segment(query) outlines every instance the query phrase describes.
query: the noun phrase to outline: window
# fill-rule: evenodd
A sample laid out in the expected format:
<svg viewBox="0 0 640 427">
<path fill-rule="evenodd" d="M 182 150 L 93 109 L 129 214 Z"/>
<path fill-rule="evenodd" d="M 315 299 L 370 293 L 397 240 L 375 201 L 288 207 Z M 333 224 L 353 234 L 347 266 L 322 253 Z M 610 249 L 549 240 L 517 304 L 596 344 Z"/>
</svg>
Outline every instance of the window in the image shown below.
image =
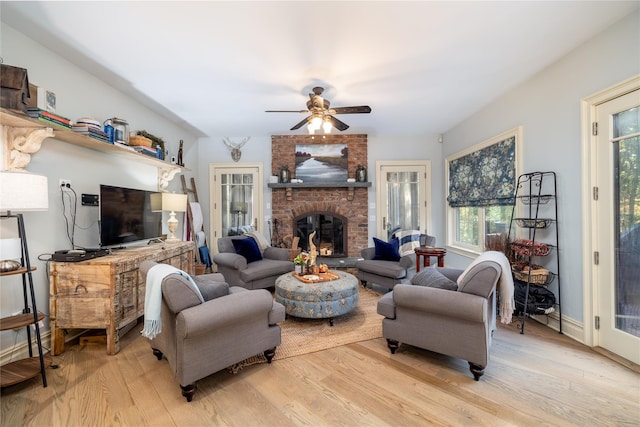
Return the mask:
<svg viewBox="0 0 640 427">
<path fill-rule="evenodd" d="M 448 184 L 447 201 L 447 246 L 463 252 L 478 253 L 493 247 L 503 233 L 507 233 L 514 203 L 515 187 L 519 169 L 518 155 L 522 128 L 518 127 L 446 158 L 446 180 Z"/>
</svg>

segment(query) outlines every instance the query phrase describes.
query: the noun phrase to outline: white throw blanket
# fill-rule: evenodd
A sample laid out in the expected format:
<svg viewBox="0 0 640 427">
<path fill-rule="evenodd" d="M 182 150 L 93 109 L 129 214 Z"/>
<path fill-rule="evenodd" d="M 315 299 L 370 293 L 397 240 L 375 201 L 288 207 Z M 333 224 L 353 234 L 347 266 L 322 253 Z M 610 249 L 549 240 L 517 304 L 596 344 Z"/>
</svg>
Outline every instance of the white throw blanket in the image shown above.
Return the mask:
<svg viewBox="0 0 640 427">
<path fill-rule="evenodd" d="M 513 311 L 515 306 L 514 295 L 514 284 L 509 261 L 502 252 L 494 251 L 487 251 L 478 256 L 465 270 L 458 278 L 458 285 L 462 282 L 467 272 L 475 265 L 483 261 L 493 261 L 499 264 L 502 270 L 498 282 L 498 291 L 500 299 L 499 315 L 500 313 L 501 323 L 506 324 L 511 323 Z"/>
<path fill-rule="evenodd" d="M 255 231 L 251 231 L 244 234 L 246 235 L 254 238 L 259 247 L 261 252 L 264 252 L 270 245 L 269 243 L 264 236 L 260 233 Z"/>
<path fill-rule="evenodd" d="M 400 256 L 405 256 L 414 253 L 415 248 L 420 247 L 420 238 L 421 232 L 418 230 L 400 230 L 396 232 L 391 236 L 399 239 L 399 252 Z"/>
<path fill-rule="evenodd" d="M 158 264 L 148 269 L 146 280 L 144 316 L 144 327 L 141 334 L 147 338 L 152 339 L 162 331 L 161 313 L 162 299 L 162 282 L 167 275 L 174 274 L 178 274 L 186 278 L 193 288 L 203 304 L 205 302 L 199 289 L 189 274 L 170 265 L 164 264 Z"/>
</svg>

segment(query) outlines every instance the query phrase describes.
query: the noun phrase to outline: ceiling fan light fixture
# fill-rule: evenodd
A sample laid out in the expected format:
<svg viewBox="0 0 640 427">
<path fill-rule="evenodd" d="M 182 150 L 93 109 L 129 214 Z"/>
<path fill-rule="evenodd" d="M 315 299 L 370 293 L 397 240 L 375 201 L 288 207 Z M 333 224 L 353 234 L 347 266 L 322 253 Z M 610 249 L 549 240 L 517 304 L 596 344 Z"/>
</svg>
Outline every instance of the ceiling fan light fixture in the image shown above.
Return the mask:
<svg viewBox="0 0 640 427">
<path fill-rule="evenodd" d="M 318 131 L 322 129 L 323 133 L 327 134 L 331 133 L 333 127 L 341 132 L 347 130 L 349 126 L 333 116 L 337 114 L 350 114 L 371 113 L 371 108 L 366 105 L 359 106 L 339 107 L 330 108 L 330 102 L 321 96 L 324 90 L 322 87 L 313 87 L 313 93 L 308 94 L 310 99 L 307 102 L 307 110 L 265 110 L 269 112 L 307 113 L 311 114 L 294 125 L 290 130 L 293 131 L 301 128 L 306 125 L 308 133 L 313 135 L 317 129 Z"/>
<path fill-rule="evenodd" d="M 331 133 L 332 125 L 331 121 L 327 118 L 326 117 L 323 123 L 322 122 L 322 127 L 325 134 L 327 134 Z"/>
<path fill-rule="evenodd" d="M 318 130 L 321 128 L 322 124 L 322 118 L 319 116 L 314 116 L 311 120 L 311 125 L 312 125 L 314 130 Z"/>
</svg>

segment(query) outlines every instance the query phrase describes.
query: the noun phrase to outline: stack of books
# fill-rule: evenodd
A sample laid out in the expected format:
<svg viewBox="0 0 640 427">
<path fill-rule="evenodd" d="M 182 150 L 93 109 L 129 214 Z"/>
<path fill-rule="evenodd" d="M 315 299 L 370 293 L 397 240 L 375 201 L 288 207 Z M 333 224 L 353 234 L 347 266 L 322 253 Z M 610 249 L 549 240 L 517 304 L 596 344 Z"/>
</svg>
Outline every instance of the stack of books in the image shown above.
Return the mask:
<svg viewBox="0 0 640 427">
<path fill-rule="evenodd" d="M 72 126 L 73 131 L 90 137 L 104 142 L 111 143 L 108 134 L 98 127 L 85 124 L 77 123 Z"/>
<path fill-rule="evenodd" d="M 35 108 L 31 108 L 27 110 L 27 114 L 31 117 L 37 118 L 41 122 L 45 124 L 65 129 L 69 129 L 72 127 L 71 120 L 67 118 L 54 113 L 49 112 L 41 109 Z"/>
<path fill-rule="evenodd" d="M 157 158 L 158 156 L 158 152 L 157 148 L 152 147 L 140 146 L 133 146 L 134 150 L 139 153 L 153 157 Z"/>
</svg>

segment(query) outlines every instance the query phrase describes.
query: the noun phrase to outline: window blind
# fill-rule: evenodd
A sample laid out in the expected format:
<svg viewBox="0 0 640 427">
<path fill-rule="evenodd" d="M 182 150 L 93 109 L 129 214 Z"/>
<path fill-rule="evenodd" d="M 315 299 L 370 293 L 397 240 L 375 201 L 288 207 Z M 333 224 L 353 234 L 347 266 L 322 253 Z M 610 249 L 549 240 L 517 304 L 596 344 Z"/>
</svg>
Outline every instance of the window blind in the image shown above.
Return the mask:
<svg viewBox="0 0 640 427">
<path fill-rule="evenodd" d="M 515 150 L 516 144 L 515 135 L 506 139 L 450 161 L 449 166 L 449 194 L 447 201 L 451 207 L 470 207 L 505 205 L 513 205 L 515 200 L 516 171 L 515 158 Z"/>
</svg>

